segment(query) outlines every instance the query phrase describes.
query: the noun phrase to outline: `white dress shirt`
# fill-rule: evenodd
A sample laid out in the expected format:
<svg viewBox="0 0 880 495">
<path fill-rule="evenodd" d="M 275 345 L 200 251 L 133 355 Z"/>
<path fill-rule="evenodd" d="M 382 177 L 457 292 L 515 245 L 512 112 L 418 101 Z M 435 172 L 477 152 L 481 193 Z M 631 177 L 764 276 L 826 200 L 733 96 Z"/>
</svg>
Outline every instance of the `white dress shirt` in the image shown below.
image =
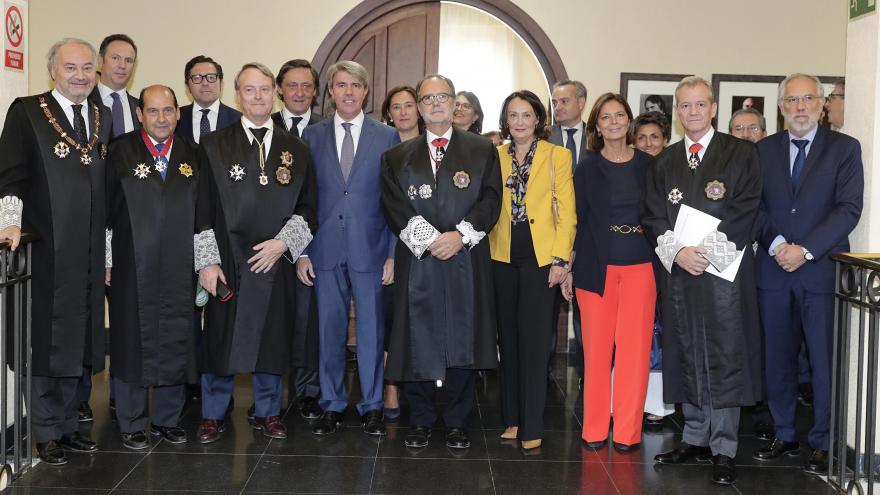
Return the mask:
<svg viewBox="0 0 880 495">
<path fill-rule="evenodd" d="M 74 115 L 72 106 L 74 103 L 61 94 L 57 89 L 53 89 L 52 93 L 51 93 L 63 110 L 72 129 L 76 127 L 73 121 Z M 85 123 L 87 139 L 90 139 L 90 131 L 91 133 L 89 118 L 89 114 L 88 110 L 89 104 L 88 100 L 83 100 L 82 107 L 80 111 Z"/>
<path fill-rule="evenodd" d="M 434 134 L 430 131 L 426 131 L 426 138 L 431 159 L 432 170 L 435 176 L 437 171 L 437 163 L 435 163 L 437 147 L 431 142 L 438 138 L 447 138 L 447 143 L 445 148 L 447 152 L 451 141 L 452 132 L 453 132 L 452 125 L 444 134 L 440 136 Z"/>
<path fill-rule="evenodd" d="M 311 114 L 311 109 L 309 109 L 304 113 L 300 115 L 295 115 L 291 112 L 285 107 L 281 111 L 282 118 L 286 128 L 289 132 L 291 130 L 290 126 L 292 118 L 297 117 L 302 117 L 302 120 L 298 123 L 297 128 L 298 132 L 297 135 L 302 136 L 303 132 L 307 126 L 310 120 Z"/>
<path fill-rule="evenodd" d="M 128 98 L 128 94 L 125 88 L 115 91 L 105 85 L 99 81 L 97 85 L 103 104 L 107 107 L 112 110 L 113 104 L 113 99 L 111 95 L 114 92 L 119 95 L 120 103 L 122 107 L 123 113 L 124 128 L 125 132 L 131 132 L 134 128 L 133 120 L 135 117 L 132 113 Z"/>
<path fill-rule="evenodd" d="M 337 157 L 341 160 L 341 153 L 343 141 L 345 134 L 345 130 L 341 123 L 347 122 L 340 117 L 338 113 L 335 113 L 333 118 L 336 142 Z M 355 156 L 358 148 L 359 138 L 363 125 L 365 116 L 362 110 L 361 112 L 350 121 L 347 121 L 353 124 L 350 129 L 353 141 Z"/>
<path fill-rule="evenodd" d="M 715 132 L 714 128 L 710 127 L 708 131 L 696 142 L 692 141 L 686 134 L 685 137 L 685 147 L 686 159 L 689 159 L 691 155 L 690 148 L 693 144 L 699 143 L 702 147 L 698 154 L 700 161 L 702 161 L 707 149 L 710 142 Z"/>
<path fill-rule="evenodd" d="M 220 105 L 220 100 L 219 98 L 207 107 L 203 107 L 193 100 L 192 123 L 192 134 L 196 143 L 198 143 L 200 139 L 200 133 L 202 113 L 201 110 L 206 108 L 209 110 L 208 115 L 208 119 L 211 132 L 216 131 Z"/>
<path fill-rule="evenodd" d="M 251 128 L 267 128 L 268 130 L 263 139 L 263 150 L 266 158 L 268 159 L 273 133 L 273 122 L 271 118 L 269 118 L 261 125 L 257 125 L 242 115 L 241 120 L 241 124 L 243 127 L 250 144 L 253 144 L 255 138 L 250 131 Z"/>
</svg>

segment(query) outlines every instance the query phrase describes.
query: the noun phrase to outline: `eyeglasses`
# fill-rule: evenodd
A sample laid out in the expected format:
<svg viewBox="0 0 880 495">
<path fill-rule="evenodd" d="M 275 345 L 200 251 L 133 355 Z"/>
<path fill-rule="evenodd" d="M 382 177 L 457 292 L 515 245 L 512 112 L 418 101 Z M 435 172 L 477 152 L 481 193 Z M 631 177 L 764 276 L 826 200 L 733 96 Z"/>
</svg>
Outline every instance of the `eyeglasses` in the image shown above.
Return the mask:
<svg viewBox="0 0 880 495">
<path fill-rule="evenodd" d="M 217 81 L 220 75 L 216 73 L 210 73 L 206 74 L 191 74 L 188 79 L 194 84 L 200 84 L 203 80 L 203 79 L 209 83 L 213 83 Z"/>
<path fill-rule="evenodd" d="M 815 95 L 806 95 L 802 96 L 791 96 L 783 98 L 783 103 L 790 105 L 795 105 L 802 101 L 806 104 L 809 105 L 819 100 L 819 97 Z"/>
<path fill-rule="evenodd" d="M 474 107 L 470 104 L 466 102 L 456 102 L 454 106 L 457 109 L 462 109 L 469 110 L 473 108 Z"/>
<path fill-rule="evenodd" d="M 734 130 L 738 132 L 749 132 L 753 134 L 757 134 L 761 130 L 759 125 L 755 124 L 749 125 L 744 125 L 740 124 L 733 127 Z"/>
<path fill-rule="evenodd" d="M 840 94 L 836 93 L 831 93 L 827 95 L 826 100 L 830 100 L 835 97 L 838 97 L 842 99 L 845 99 L 845 94 L 841 93 Z"/>
<path fill-rule="evenodd" d="M 442 104 L 447 102 L 453 95 L 446 93 L 439 93 L 435 94 L 423 95 L 419 100 L 421 104 L 430 105 L 436 102 Z"/>
</svg>

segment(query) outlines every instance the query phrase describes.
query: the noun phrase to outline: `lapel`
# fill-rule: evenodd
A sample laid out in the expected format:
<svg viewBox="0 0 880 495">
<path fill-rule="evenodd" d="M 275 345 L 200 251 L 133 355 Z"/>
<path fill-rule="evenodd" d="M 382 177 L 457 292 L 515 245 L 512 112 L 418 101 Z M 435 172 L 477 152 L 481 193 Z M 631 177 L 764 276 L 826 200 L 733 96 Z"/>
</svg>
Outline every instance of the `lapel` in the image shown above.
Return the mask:
<svg viewBox="0 0 880 495">
<path fill-rule="evenodd" d="M 561 124 L 555 124 L 551 127 L 550 142 L 564 147 L 563 137 L 562 136 Z"/>
<path fill-rule="evenodd" d="M 599 218 L 603 219 L 608 218 L 607 211 L 610 200 L 610 188 L 607 175 L 605 168 L 601 164 L 603 159 L 597 150 L 595 159 L 583 162 L 589 166 L 584 177 L 588 194 L 586 194 L 586 201 L 590 205 L 591 209 L 597 212 Z"/>
<path fill-rule="evenodd" d="M 791 189 L 791 162 L 789 132 L 786 131 L 779 134 L 778 150 L 780 158 L 779 165 L 773 172 L 777 175 L 778 183 L 783 185 L 788 197 L 793 199 L 794 195 Z"/>
<path fill-rule="evenodd" d="M 797 187 L 793 196 L 797 196 L 812 171 L 816 168 L 816 163 L 820 160 L 820 155 L 824 150 L 824 143 L 826 136 L 823 128 L 819 126 L 813 141 L 810 145 L 810 149 L 804 164 L 804 168 L 801 172 Z"/>
<path fill-rule="evenodd" d="M 285 123 L 283 119 L 282 113 L 283 112 L 279 111 L 272 114 L 271 117 L 275 126 L 286 130 L 287 128 Z"/>
<path fill-rule="evenodd" d="M 329 117 L 326 121 L 321 123 L 325 126 L 325 131 L 329 138 L 329 142 L 330 146 L 325 147 L 325 152 L 328 157 L 327 163 L 331 165 L 332 171 L 331 173 L 336 176 L 338 182 L 345 184 L 345 180 L 341 170 L 341 166 L 339 160 L 339 155 L 337 151 L 335 122 L 333 117 Z"/>
<path fill-rule="evenodd" d="M 451 183 L 453 175 L 458 171 L 464 169 L 467 165 L 464 159 L 459 160 L 459 156 L 463 156 L 464 146 L 464 139 L 461 134 L 468 131 L 463 131 L 453 128 L 453 132 L 440 165 L 435 176 L 435 183 L 441 183 L 441 181 L 448 181 Z M 427 156 L 428 173 L 432 173 L 432 161 L 428 149 L 427 138 L 421 139 L 421 147 Z"/>
<path fill-rule="evenodd" d="M 549 187 L 549 163 L 550 151 L 552 150 L 552 146 L 545 146 L 539 139 L 532 162 L 531 169 L 527 180 L 526 195 L 533 182 L 533 177 L 542 174 L 546 175 L 548 180 L 548 189 Z"/>
</svg>

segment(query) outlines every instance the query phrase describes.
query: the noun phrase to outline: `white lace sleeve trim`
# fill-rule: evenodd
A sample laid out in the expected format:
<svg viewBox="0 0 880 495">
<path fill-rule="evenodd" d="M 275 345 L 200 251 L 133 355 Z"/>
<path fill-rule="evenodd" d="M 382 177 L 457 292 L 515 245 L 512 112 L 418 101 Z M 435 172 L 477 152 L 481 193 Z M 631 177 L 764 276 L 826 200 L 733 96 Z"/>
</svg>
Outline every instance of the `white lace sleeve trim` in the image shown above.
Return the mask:
<svg viewBox="0 0 880 495">
<path fill-rule="evenodd" d="M 667 230 L 664 234 L 658 237 L 655 252 L 666 270 L 671 273 L 672 268 L 676 255 L 684 246 L 677 242 L 673 231 Z"/>
<path fill-rule="evenodd" d="M 22 223 L 22 215 L 23 203 L 21 199 L 15 196 L 9 195 L 0 199 L 0 231 L 10 226 L 16 226 L 20 228 Z"/>
<path fill-rule="evenodd" d="M 108 229 L 105 229 L 105 268 L 112 268 L 113 264 L 112 259 L 112 230 Z"/>
<path fill-rule="evenodd" d="M 195 271 L 198 272 L 203 268 L 209 265 L 214 264 L 221 265 L 219 249 L 213 229 L 209 229 L 194 235 L 194 259 Z"/>
<path fill-rule="evenodd" d="M 715 230 L 710 233 L 702 240 L 701 245 L 707 251 L 702 255 L 719 271 L 723 271 L 731 265 L 735 261 L 739 254 L 736 248 L 736 244 L 728 240 L 725 233 Z"/>
<path fill-rule="evenodd" d="M 440 232 L 426 220 L 422 216 L 418 215 L 409 220 L 406 227 L 400 233 L 400 239 L 419 260 L 425 251 L 439 236 Z"/>
<path fill-rule="evenodd" d="M 303 217 L 299 215 L 293 215 L 274 238 L 284 241 L 288 248 L 291 258 L 298 258 L 308 245 L 313 238 L 312 234 L 307 223 Z"/>
<path fill-rule="evenodd" d="M 458 224 L 456 225 L 456 229 L 463 235 L 462 241 L 470 250 L 474 247 L 485 237 L 486 233 L 481 231 L 477 231 L 471 223 L 463 220 Z"/>
</svg>

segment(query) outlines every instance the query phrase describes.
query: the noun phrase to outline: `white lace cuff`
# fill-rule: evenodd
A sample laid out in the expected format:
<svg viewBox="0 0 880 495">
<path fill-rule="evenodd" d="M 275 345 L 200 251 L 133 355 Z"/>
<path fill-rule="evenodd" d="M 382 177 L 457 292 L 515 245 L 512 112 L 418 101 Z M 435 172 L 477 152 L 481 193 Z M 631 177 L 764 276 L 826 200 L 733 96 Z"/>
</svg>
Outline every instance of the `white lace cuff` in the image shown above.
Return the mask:
<svg viewBox="0 0 880 495">
<path fill-rule="evenodd" d="M 672 268 L 676 255 L 684 246 L 676 241 L 674 234 L 671 230 L 667 230 L 664 234 L 658 237 L 655 252 L 666 270 L 671 273 Z"/>
<path fill-rule="evenodd" d="M 280 231 L 275 237 L 275 239 L 283 240 L 287 246 L 292 258 L 298 258 L 313 238 L 312 234 L 307 223 L 301 215 L 293 215 L 286 223 Z"/>
<path fill-rule="evenodd" d="M 105 229 L 105 268 L 112 268 L 113 265 L 112 260 L 112 230 L 108 229 Z"/>
<path fill-rule="evenodd" d="M 16 226 L 20 228 L 22 223 L 22 215 L 23 203 L 21 199 L 15 196 L 9 195 L 0 199 L 0 231 L 10 226 Z"/>
<path fill-rule="evenodd" d="M 409 220 L 406 227 L 400 233 L 400 239 L 419 260 L 425 251 L 437 238 L 441 233 L 426 220 L 422 216 L 418 215 Z"/>
<path fill-rule="evenodd" d="M 214 264 L 220 265 L 221 263 L 218 246 L 213 229 L 209 229 L 194 235 L 194 259 L 195 271 L 198 272 L 203 268 L 209 265 Z"/>
<path fill-rule="evenodd" d="M 726 234 L 715 230 L 708 234 L 701 242 L 701 246 L 706 249 L 706 253 L 702 255 L 706 259 L 720 272 L 724 271 L 728 267 L 736 260 L 738 253 L 735 243 L 728 241 Z"/>
<path fill-rule="evenodd" d="M 485 237 L 486 233 L 481 231 L 477 231 L 470 222 L 463 220 L 458 224 L 457 223 L 456 228 L 462 235 L 462 241 L 470 250 L 474 247 Z"/>
</svg>

